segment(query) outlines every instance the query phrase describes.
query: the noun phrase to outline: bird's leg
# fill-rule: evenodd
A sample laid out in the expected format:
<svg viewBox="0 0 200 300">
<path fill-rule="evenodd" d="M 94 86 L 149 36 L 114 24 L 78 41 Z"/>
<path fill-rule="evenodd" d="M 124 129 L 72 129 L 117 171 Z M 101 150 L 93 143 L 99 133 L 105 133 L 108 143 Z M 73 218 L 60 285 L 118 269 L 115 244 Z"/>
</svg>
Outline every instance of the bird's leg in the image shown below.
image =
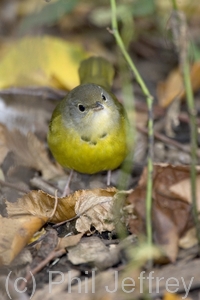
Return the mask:
<svg viewBox="0 0 200 300">
<path fill-rule="evenodd" d="M 107 186 L 110 186 L 111 180 L 111 170 L 108 170 L 107 173 Z"/>
<path fill-rule="evenodd" d="M 66 184 L 63 192 L 62 197 L 64 197 L 68 195 L 69 195 L 70 191 L 70 190 L 69 186 L 73 175 L 73 168 L 70 172 L 69 177 Z"/>
</svg>

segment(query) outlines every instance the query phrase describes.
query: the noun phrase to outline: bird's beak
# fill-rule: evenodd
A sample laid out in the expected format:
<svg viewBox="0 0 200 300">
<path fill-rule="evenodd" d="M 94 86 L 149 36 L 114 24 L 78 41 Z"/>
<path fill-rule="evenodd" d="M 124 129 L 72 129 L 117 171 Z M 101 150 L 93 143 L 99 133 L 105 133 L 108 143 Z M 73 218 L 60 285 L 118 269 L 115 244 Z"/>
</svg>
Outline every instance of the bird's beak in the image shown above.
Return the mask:
<svg viewBox="0 0 200 300">
<path fill-rule="evenodd" d="M 94 111 L 98 111 L 104 109 L 103 103 L 102 105 L 101 103 L 97 101 L 92 107 L 92 108 Z"/>
</svg>

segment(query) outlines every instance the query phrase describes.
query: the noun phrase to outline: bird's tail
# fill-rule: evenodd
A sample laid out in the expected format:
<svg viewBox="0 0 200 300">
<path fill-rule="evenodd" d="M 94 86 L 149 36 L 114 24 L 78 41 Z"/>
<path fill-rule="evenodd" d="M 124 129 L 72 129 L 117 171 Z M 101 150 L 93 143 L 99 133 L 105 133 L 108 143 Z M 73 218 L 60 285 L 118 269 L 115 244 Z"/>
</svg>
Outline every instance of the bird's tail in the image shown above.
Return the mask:
<svg viewBox="0 0 200 300">
<path fill-rule="evenodd" d="M 110 62 L 109 62 L 105 59 L 101 57 L 91 57 L 87 59 L 82 61 L 80 65 L 79 72 L 80 82 L 81 84 L 90 83 L 94 83 L 102 86 L 108 89 L 110 89 L 113 81 L 114 73 L 114 69 Z"/>
</svg>

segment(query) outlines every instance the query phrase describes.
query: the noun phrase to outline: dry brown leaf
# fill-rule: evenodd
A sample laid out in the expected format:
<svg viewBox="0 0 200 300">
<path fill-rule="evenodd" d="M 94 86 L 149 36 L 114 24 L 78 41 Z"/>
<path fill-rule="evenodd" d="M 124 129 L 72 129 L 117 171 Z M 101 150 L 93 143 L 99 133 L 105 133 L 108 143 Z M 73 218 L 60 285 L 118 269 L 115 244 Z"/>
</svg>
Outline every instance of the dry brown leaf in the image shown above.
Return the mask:
<svg viewBox="0 0 200 300">
<path fill-rule="evenodd" d="M 181 73 L 180 69 L 175 69 L 169 74 L 167 78 L 164 82 L 160 82 L 157 87 L 157 93 L 159 102 L 162 107 L 166 107 L 169 106 L 172 101 L 177 97 L 181 99 L 185 96 L 185 90 Z M 190 74 L 192 86 L 194 92 L 198 90 L 200 86 L 200 62 L 196 62 L 192 65 Z"/>
<path fill-rule="evenodd" d="M 6 145 L 10 152 L 11 150 L 14 154 L 16 165 L 19 165 L 33 168 L 42 172 L 43 179 L 49 180 L 51 178 L 64 174 L 63 169 L 59 166 L 53 164 L 49 158 L 47 151 L 44 146 L 44 144 L 33 134 L 35 133 L 30 132 L 26 135 L 22 133 L 17 130 L 11 131 L 7 130 L 4 126 L 4 130 Z"/>
<path fill-rule="evenodd" d="M 154 217 L 153 224 L 154 224 L 154 228 L 156 228 L 154 236 L 155 242 L 159 244 L 170 259 L 173 263 L 176 259 L 178 252 L 178 243 L 179 239 L 178 230 L 172 219 L 168 217 L 168 215 L 163 212 L 163 207 L 159 208 L 157 203 L 154 208 L 154 214 L 153 212 Z"/>
<path fill-rule="evenodd" d="M 190 177 L 190 170 L 189 166 L 175 166 L 163 164 L 164 165 L 154 165 L 153 182 L 153 218 L 154 238 L 159 245 L 163 246 L 167 256 L 171 261 L 175 261 L 177 255 L 179 238 L 185 234 L 189 228 L 193 226 L 191 211 L 191 206 L 187 203 L 173 191 L 172 192 L 170 187 Z M 145 169 L 139 182 L 138 186 L 128 198 L 128 203 L 132 203 L 134 206 L 134 212 L 137 217 L 136 219 L 130 218 L 129 224 L 131 232 L 138 234 L 145 233 L 145 202 L 146 192 L 147 170 Z"/>
<path fill-rule="evenodd" d="M 91 217 L 90 223 L 88 223 L 88 227 L 96 224 L 97 228 L 103 229 L 114 225 L 106 224 L 101 224 L 104 222 L 106 223 L 106 219 L 111 215 L 111 206 L 113 205 L 107 203 L 113 203 L 113 197 L 116 193 L 116 188 L 109 188 L 107 189 L 81 190 L 69 195 L 69 196 L 62 198 L 57 198 L 57 206 L 55 197 L 48 194 L 42 191 L 32 191 L 21 198 L 14 203 L 6 202 L 7 206 L 7 210 L 8 216 L 13 218 L 20 217 L 20 215 L 33 215 L 41 218 L 45 218 L 53 223 L 58 223 L 66 220 L 66 221 L 77 216 L 81 218 L 81 215 Z M 56 205 L 56 209 L 54 214 L 55 215 L 51 216 L 55 206 Z M 79 232 L 86 232 L 81 227 Z M 97 216 L 97 212 L 102 214 L 102 216 Z M 93 218 L 97 218 L 97 220 L 93 220 Z"/>
<path fill-rule="evenodd" d="M 191 179 L 189 178 L 187 178 L 175 184 L 170 187 L 170 191 L 174 193 L 176 196 L 185 201 L 191 204 L 192 203 L 191 188 Z M 198 211 L 200 211 L 200 176 L 199 174 L 196 178 L 196 200 Z"/>
<path fill-rule="evenodd" d="M 80 233 L 80 234 L 68 236 L 61 238 L 59 238 L 58 244 L 56 248 L 59 249 L 67 248 L 69 247 L 76 246 L 79 242 L 81 239 L 83 235 L 83 233 Z"/>
<path fill-rule="evenodd" d="M 108 230 L 108 231 L 112 231 L 114 228 L 112 208 L 113 206 L 113 197 L 116 193 L 117 190 L 114 188 L 108 188 L 107 190 L 99 189 L 82 191 L 82 195 L 77 200 L 75 207 L 75 211 L 79 218 L 76 223 L 76 228 L 78 232 L 89 232 L 92 225 L 96 230 L 100 232 Z"/>
<path fill-rule="evenodd" d="M 72 218 L 76 215 L 74 209 L 76 201 L 77 192 L 64 198 L 58 198 L 58 204 L 54 215 L 52 217 L 52 213 L 54 209 L 55 203 L 55 197 L 52 196 L 42 191 L 32 191 L 25 195 L 14 203 L 6 202 L 8 216 L 13 218 L 20 217 L 20 215 L 32 215 L 36 216 L 40 218 L 44 218 L 52 223 L 56 223 L 64 221 Z"/>
<path fill-rule="evenodd" d="M 87 221 L 87 226 L 79 229 L 83 233 L 90 230 L 90 226 L 93 225 L 98 231 L 111 230 L 114 228 L 114 224 L 106 224 L 106 220 L 112 217 L 111 209 L 113 202 L 113 197 L 116 193 L 116 189 L 111 188 L 106 190 L 102 190 L 98 189 L 85 191 L 78 191 L 64 198 L 56 198 L 42 191 L 32 191 L 21 198 L 14 203 L 6 202 L 7 208 L 8 218 L 1 218 L 0 221 L 3 228 L 2 233 L 0 236 L 0 262 L 8 265 L 23 248 L 32 237 L 34 233 L 40 229 L 46 222 L 56 223 L 72 219 L 77 214 L 83 214 Z M 83 234 L 81 234 L 63 239 L 60 242 L 59 247 L 66 248 L 77 244 L 80 240 Z M 77 227 L 81 225 L 82 220 L 80 216 L 81 221 L 79 222 Z M 90 222 L 87 218 L 91 218 Z M 76 206 L 76 213 L 75 211 L 75 204 Z"/>
<path fill-rule="evenodd" d="M 0 234 L 0 264 L 7 265 L 11 263 L 14 258 L 15 258 L 28 242 L 34 233 L 37 231 L 45 224 L 46 220 L 39 218 L 36 216 L 24 216 L 19 218 L 13 219 L 4 218 L 0 216 L 0 225 L 1 229 Z"/>
<path fill-rule="evenodd" d="M 184 88 L 181 73 L 179 69 L 175 69 L 168 75 L 167 79 L 163 82 L 159 82 L 158 86 L 157 87 L 157 91 L 158 99 L 160 106 L 165 107 L 169 106 L 172 101 L 176 98 L 182 98 L 184 95 Z"/>
</svg>

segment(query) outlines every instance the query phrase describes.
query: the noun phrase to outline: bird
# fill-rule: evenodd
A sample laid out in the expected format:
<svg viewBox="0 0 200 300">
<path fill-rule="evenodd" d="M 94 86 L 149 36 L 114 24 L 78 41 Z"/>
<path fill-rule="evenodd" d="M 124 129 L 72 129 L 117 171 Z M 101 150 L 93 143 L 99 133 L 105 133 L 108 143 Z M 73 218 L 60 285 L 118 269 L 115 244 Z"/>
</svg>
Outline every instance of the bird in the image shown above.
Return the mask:
<svg viewBox="0 0 200 300">
<path fill-rule="evenodd" d="M 64 99 L 60 101 L 53 112 L 49 126 L 49 130 L 47 136 L 47 141 L 51 152 L 57 162 L 62 166 L 71 170 L 68 182 L 63 193 L 63 197 L 69 192 L 69 183 L 73 174 L 73 170 L 81 173 L 92 174 L 107 170 L 108 172 L 108 178 L 107 183 L 110 183 L 111 170 L 113 170 L 120 166 L 128 153 L 128 144 L 127 140 L 129 124 L 126 112 L 123 106 L 111 91 L 111 87 L 114 74 L 114 69 L 111 63 L 103 57 L 97 57 L 93 56 L 81 62 L 79 70 L 80 85 L 71 90 Z"/>
</svg>

